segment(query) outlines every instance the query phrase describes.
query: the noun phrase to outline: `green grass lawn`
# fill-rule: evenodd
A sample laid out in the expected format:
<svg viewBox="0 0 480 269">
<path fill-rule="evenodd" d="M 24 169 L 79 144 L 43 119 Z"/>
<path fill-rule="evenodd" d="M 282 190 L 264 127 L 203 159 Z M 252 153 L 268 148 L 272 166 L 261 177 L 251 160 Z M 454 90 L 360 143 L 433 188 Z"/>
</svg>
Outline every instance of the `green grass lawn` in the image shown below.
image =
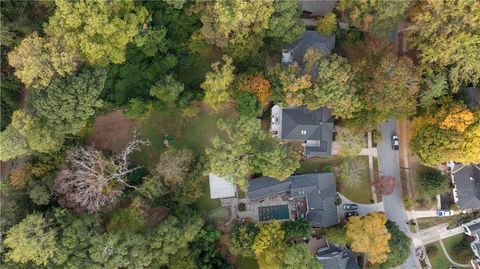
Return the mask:
<svg viewBox="0 0 480 269">
<path fill-rule="evenodd" d="M 426 210 L 435 209 L 437 204 L 436 198 L 424 193 L 424 192 L 418 181 L 420 177 L 424 174 L 433 170 L 433 168 L 421 165 L 422 164 L 416 164 L 418 165 L 414 165 L 413 170 L 414 181 L 415 187 L 415 208 L 418 210 Z"/>
<path fill-rule="evenodd" d="M 372 199 L 372 192 L 368 168 L 368 156 L 357 156 L 353 158 L 358 165 L 358 169 L 354 174 L 359 177 L 358 184 L 352 185 L 343 184 L 338 180 L 338 176 L 336 176 L 337 184 L 337 190 L 351 200 L 358 203 L 370 203 Z M 333 168 L 339 165 L 347 159 L 339 156 L 334 156 L 327 158 L 312 158 L 302 161 L 301 166 L 295 173 L 298 174 L 302 174 L 318 172 L 322 172 L 324 168 L 329 166 Z"/>
<path fill-rule="evenodd" d="M 474 259 L 473 253 L 470 248 L 466 243 L 465 245 L 466 241 L 463 233 L 445 239 L 443 240 L 445 247 L 447 250 L 451 258 L 455 261 L 459 263 L 464 264 L 469 263 L 469 262 L 473 257 Z M 464 251 L 459 251 L 458 247 L 461 243 L 465 244 L 463 250 Z"/>
<path fill-rule="evenodd" d="M 444 223 L 447 223 L 453 219 L 455 217 L 445 217 L 441 218 L 437 217 L 433 217 L 429 218 L 419 218 L 418 220 L 419 228 L 422 229 L 426 229 L 433 226 Z"/>
<path fill-rule="evenodd" d="M 457 262 L 463 264 L 467 264 L 472 257 L 473 259 L 473 254 L 469 248 L 468 251 L 460 252 L 457 251 L 456 246 L 464 240 L 464 234 L 459 234 L 445 239 L 444 238 L 443 242 L 447 251 L 452 259 Z M 451 264 L 445 256 L 442 250 L 440 243 L 437 241 L 427 246 L 433 245 L 437 247 L 437 254 L 434 256 L 429 256 L 429 259 L 432 265 L 432 268 L 437 269 L 448 269 Z"/>
<path fill-rule="evenodd" d="M 246 258 L 239 256 L 237 257 L 236 258 L 236 268 L 239 269 L 257 269 L 258 267 L 258 265 L 255 259 L 256 258 Z"/>
<path fill-rule="evenodd" d="M 141 130 L 143 137 L 149 140 L 151 145 L 145 148 L 140 152 L 136 153 L 133 157 L 136 162 L 149 167 L 154 166 L 162 152 L 166 150 L 166 146 L 162 143 L 166 134 L 175 140 L 172 147 L 179 148 L 186 148 L 192 150 L 197 156 L 203 153 L 205 148 L 210 144 L 212 138 L 217 135 L 222 136 L 225 134 L 216 126 L 219 119 L 236 119 L 236 113 L 232 108 L 212 115 L 203 110 L 200 111 L 198 115 L 192 118 L 185 118 L 178 109 L 171 109 L 160 112 L 153 110 L 147 119 L 142 123 Z"/>
</svg>

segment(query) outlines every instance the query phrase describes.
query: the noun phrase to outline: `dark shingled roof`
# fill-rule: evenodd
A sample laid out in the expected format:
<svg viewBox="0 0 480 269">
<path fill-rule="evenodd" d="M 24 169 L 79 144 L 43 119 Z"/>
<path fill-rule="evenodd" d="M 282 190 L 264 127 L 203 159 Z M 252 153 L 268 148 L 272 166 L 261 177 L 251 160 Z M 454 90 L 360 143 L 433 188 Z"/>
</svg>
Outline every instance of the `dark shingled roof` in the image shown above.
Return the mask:
<svg viewBox="0 0 480 269">
<path fill-rule="evenodd" d="M 454 169 L 454 173 L 455 183 L 457 189 L 458 205 L 463 209 L 480 208 L 480 165 L 476 165 L 472 164 L 470 165 L 456 164 Z"/>
<path fill-rule="evenodd" d="M 257 200 L 284 193 L 289 193 L 292 198 L 302 197 L 306 197 L 308 209 L 306 217 L 312 224 L 313 227 L 328 227 L 339 223 L 337 207 L 334 203 L 337 196 L 336 186 L 332 173 L 314 173 L 310 174 L 292 176 L 283 181 L 280 181 L 273 178 L 265 177 L 256 178 L 250 181 L 248 189 L 248 197 L 253 200 Z"/>
<path fill-rule="evenodd" d="M 346 248 L 342 249 L 338 247 L 330 247 L 328 248 L 324 248 L 320 249 L 317 253 L 317 259 L 323 264 L 323 268 L 334 269 L 360 269 L 360 268 L 357 262 L 354 254 Z"/>
<path fill-rule="evenodd" d="M 303 66 L 304 61 L 303 60 L 305 54 L 309 48 L 313 48 L 318 50 L 321 54 L 329 55 L 335 47 L 335 35 L 328 36 L 324 36 L 319 33 L 315 31 L 305 31 L 304 35 L 298 40 L 284 48 L 284 50 L 292 50 L 292 62 L 295 62 L 301 66 Z"/>
<path fill-rule="evenodd" d="M 334 123 L 331 110 L 325 107 L 322 107 L 314 111 L 310 111 L 304 106 L 301 107 L 282 109 L 282 135 L 281 139 L 301 141 L 311 140 L 318 141 L 318 145 L 307 146 L 305 154 L 307 157 L 322 156 L 331 156 L 334 125 Z"/>
</svg>

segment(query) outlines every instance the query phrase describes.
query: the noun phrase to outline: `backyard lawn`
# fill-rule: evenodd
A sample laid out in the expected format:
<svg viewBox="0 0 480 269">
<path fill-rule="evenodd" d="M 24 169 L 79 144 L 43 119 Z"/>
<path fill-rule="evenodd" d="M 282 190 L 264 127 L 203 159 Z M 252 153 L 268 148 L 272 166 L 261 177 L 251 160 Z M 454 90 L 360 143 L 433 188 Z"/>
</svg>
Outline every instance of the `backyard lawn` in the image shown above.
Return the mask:
<svg viewBox="0 0 480 269">
<path fill-rule="evenodd" d="M 167 149 L 163 142 L 166 134 L 174 140 L 172 147 L 179 148 L 186 148 L 192 150 L 197 156 L 203 153 L 204 149 L 210 144 L 212 138 L 217 135 L 221 136 L 225 134 L 217 127 L 217 122 L 221 119 L 232 120 L 236 118 L 236 114 L 233 108 L 214 114 L 209 114 L 205 109 L 201 109 L 199 113 L 194 117 L 190 118 L 184 117 L 179 109 L 172 109 L 160 112 L 153 110 L 148 118 L 144 120 L 143 125 L 140 130 L 144 138 L 149 140 L 151 144 L 140 152 L 136 153 L 133 157 L 136 162 L 149 167 L 155 164 L 162 152 Z"/>
<path fill-rule="evenodd" d="M 368 156 L 357 156 L 350 159 L 355 165 L 351 172 L 348 180 L 343 181 L 339 180 L 339 176 L 336 174 L 337 190 L 351 200 L 358 203 L 371 203 L 372 197 L 372 191 L 369 172 L 368 169 Z M 344 162 L 348 160 L 347 158 L 339 156 L 335 156 L 327 158 L 312 158 L 302 161 L 301 166 L 295 173 L 300 174 L 319 172 L 326 171 L 323 169 L 338 167 Z"/>
<path fill-rule="evenodd" d="M 446 249 L 452 259 L 457 262 L 463 264 L 467 264 L 472 257 L 473 259 L 473 255 L 470 249 L 468 249 L 468 252 L 466 251 L 459 252 L 457 247 L 464 239 L 464 234 L 459 234 L 442 240 Z M 440 243 L 438 241 L 431 244 L 427 245 L 427 247 L 433 245 L 437 247 L 437 254 L 434 256 L 429 256 L 429 259 L 432 265 L 432 268 L 439 269 L 447 269 L 451 264 L 445 256 L 442 250 Z"/>
<path fill-rule="evenodd" d="M 444 223 L 447 223 L 456 217 L 451 216 L 453 217 L 445 217 L 441 218 L 437 217 L 425 218 L 419 218 L 418 220 L 418 224 L 420 229 L 426 229 L 433 226 Z"/>
</svg>

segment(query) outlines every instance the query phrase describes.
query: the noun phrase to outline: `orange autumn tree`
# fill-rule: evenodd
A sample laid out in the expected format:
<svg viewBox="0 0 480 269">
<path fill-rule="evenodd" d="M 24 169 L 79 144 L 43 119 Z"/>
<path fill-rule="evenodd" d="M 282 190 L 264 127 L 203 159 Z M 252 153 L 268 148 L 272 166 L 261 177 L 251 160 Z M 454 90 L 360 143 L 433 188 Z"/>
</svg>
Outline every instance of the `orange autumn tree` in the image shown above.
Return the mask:
<svg viewBox="0 0 480 269">
<path fill-rule="evenodd" d="M 355 216 L 351 217 L 346 225 L 347 233 L 347 237 L 351 242 L 351 249 L 356 252 L 362 252 L 366 254 L 370 262 L 374 264 L 379 264 L 385 262 L 388 256 L 387 255 L 390 251 L 389 245 L 388 243 L 391 238 L 391 234 L 387 230 L 386 226 L 387 219 L 385 214 L 381 212 L 374 212 L 360 218 Z"/>
<path fill-rule="evenodd" d="M 268 105 L 270 94 L 270 82 L 266 79 L 260 74 L 249 74 L 241 77 L 239 80 L 238 88 L 240 92 L 248 92 L 254 94 L 258 99 L 262 106 Z"/>
</svg>

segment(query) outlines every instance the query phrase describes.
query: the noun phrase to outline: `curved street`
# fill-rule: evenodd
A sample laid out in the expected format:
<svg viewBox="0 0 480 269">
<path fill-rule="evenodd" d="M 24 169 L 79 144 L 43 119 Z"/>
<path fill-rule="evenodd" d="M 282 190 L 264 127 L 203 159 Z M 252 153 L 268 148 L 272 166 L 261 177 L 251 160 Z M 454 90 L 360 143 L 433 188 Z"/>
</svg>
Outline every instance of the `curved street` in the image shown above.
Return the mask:
<svg viewBox="0 0 480 269">
<path fill-rule="evenodd" d="M 394 221 L 406 235 L 412 238 L 410 231 L 407 224 L 408 219 L 405 210 L 401 187 L 401 183 L 399 169 L 398 151 L 393 150 L 391 146 L 391 138 L 393 134 L 397 134 L 396 121 L 394 120 L 389 120 L 388 122 L 380 126 L 380 130 L 383 136 L 382 141 L 377 146 L 378 153 L 379 171 L 382 175 L 392 176 L 396 178 L 396 186 L 394 191 L 392 194 L 383 197 L 384 208 L 388 219 Z M 415 258 L 414 248 L 411 249 L 411 254 L 405 263 L 400 267 L 406 269 L 421 268 L 419 261 Z M 408 143 L 405 141 L 400 141 L 400 143 Z"/>
</svg>

